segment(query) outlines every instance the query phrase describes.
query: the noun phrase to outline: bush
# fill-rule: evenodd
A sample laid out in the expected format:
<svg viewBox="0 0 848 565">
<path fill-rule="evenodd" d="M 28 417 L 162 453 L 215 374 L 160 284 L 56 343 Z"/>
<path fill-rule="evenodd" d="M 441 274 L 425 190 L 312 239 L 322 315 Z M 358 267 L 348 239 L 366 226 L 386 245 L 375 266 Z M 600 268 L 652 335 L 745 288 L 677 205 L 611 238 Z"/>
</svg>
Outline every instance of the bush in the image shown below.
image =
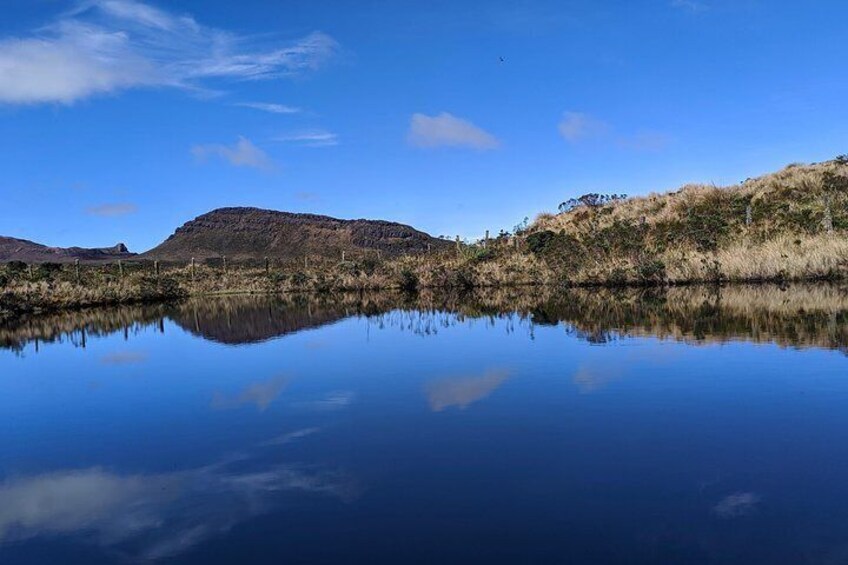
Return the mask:
<svg viewBox="0 0 848 565">
<path fill-rule="evenodd" d="M 28 266 L 26 262 L 20 261 L 10 261 L 6 266 L 8 272 L 14 274 L 19 274 L 23 273 L 27 270 Z"/>
<path fill-rule="evenodd" d="M 415 272 L 408 268 L 403 268 L 399 274 L 399 284 L 400 288 L 406 291 L 413 291 L 417 289 L 419 285 L 419 277 Z"/>
<path fill-rule="evenodd" d="M 660 283 L 664 281 L 666 277 L 666 266 L 662 261 L 652 257 L 648 258 L 643 258 L 638 262 L 636 267 L 637 273 L 641 281 L 653 283 Z"/>
<path fill-rule="evenodd" d="M 545 229 L 544 231 L 536 232 L 528 236 L 526 240 L 529 250 L 533 253 L 538 254 L 545 251 L 555 236 L 554 232 Z"/>
</svg>

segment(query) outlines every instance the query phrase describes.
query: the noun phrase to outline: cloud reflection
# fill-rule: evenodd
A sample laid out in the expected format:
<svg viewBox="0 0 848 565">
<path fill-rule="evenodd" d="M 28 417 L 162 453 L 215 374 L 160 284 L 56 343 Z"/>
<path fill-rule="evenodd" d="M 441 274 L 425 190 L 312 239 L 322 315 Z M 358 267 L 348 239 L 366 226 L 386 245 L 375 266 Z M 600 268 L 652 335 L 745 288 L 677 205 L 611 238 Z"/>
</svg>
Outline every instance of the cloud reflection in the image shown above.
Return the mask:
<svg viewBox="0 0 848 565">
<path fill-rule="evenodd" d="M 282 493 L 293 492 L 317 493 L 347 501 L 354 499 L 358 492 L 356 485 L 344 474 L 301 465 L 278 465 L 252 471 L 234 470 L 234 462 L 226 462 L 197 469 L 161 474 L 122 475 L 99 468 L 68 470 L 8 480 L 0 484 L 0 542 L 21 541 L 41 536 L 74 534 L 89 542 L 124 553 L 127 559 L 153 560 L 172 556 L 183 552 L 213 536 L 227 531 L 241 521 L 276 510 Z"/>
<path fill-rule="evenodd" d="M 260 412 L 264 412 L 288 385 L 288 378 L 284 377 L 277 377 L 269 380 L 252 383 L 245 388 L 239 393 L 233 396 L 229 396 L 219 392 L 214 393 L 211 404 L 214 409 L 235 409 L 250 404 L 254 404 Z"/>
<path fill-rule="evenodd" d="M 751 492 L 737 492 L 722 499 L 713 509 L 714 513 L 721 518 L 734 518 L 751 514 L 756 509 L 756 505 L 760 502 L 761 498 L 758 494 Z"/>
<path fill-rule="evenodd" d="M 438 412 L 451 407 L 456 407 L 463 409 L 480 400 L 487 397 L 510 377 L 510 371 L 502 369 L 497 369 L 489 371 L 481 376 L 442 379 L 430 382 L 425 387 L 425 391 L 431 410 Z"/>
</svg>

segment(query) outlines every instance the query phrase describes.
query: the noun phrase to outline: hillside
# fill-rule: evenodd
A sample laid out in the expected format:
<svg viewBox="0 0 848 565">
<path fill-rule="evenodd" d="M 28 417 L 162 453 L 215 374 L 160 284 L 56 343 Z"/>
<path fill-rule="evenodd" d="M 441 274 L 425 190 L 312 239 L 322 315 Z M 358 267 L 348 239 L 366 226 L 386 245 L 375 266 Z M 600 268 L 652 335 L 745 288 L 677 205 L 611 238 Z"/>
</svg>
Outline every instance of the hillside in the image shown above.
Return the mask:
<svg viewBox="0 0 848 565">
<path fill-rule="evenodd" d="M 186 223 L 163 243 L 143 255 L 147 257 L 169 261 L 189 261 L 192 257 L 198 260 L 225 256 L 236 260 L 269 257 L 276 259 L 296 259 L 306 255 L 340 257 L 343 250 L 350 256 L 378 251 L 388 257 L 426 251 L 429 245 L 433 249 L 443 248 L 451 244 L 402 224 L 377 220 L 343 220 L 320 215 L 290 213 L 252 208 L 234 207 L 214 210 Z"/>
<path fill-rule="evenodd" d="M 778 172 L 747 180 L 735 186 L 688 185 L 675 192 L 630 198 L 589 195 L 563 203 L 559 214 L 541 214 L 525 233 L 528 249 L 547 264 L 559 278 L 574 281 L 638 282 L 686 282 L 704 280 L 746 280 L 800 278 L 826 278 L 844 275 L 848 265 L 848 158 L 840 157 L 832 161 L 808 165 L 793 164 Z"/>
<path fill-rule="evenodd" d="M 19 261 L 30 263 L 64 263 L 71 262 L 77 259 L 87 262 L 123 259 L 134 257 L 136 255 L 128 251 L 125 245 L 121 243 L 109 248 L 90 248 L 72 247 L 68 248 L 50 247 L 27 240 L 0 236 L 0 262 Z"/>
</svg>

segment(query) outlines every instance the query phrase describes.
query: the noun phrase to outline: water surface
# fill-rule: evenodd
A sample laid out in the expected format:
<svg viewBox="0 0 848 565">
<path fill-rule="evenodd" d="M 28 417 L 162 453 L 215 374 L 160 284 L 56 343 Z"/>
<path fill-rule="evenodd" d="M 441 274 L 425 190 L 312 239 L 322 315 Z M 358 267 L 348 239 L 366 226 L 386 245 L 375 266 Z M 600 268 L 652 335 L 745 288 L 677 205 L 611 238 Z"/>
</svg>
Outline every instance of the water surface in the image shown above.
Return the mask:
<svg viewBox="0 0 848 565">
<path fill-rule="evenodd" d="M 485 292 L 462 296 L 376 294 L 294 298 L 238 297 L 154 306 L 98 310 L 25 320 L 0 332 L 0 564 L 187 563 L 848 563 L 848 290 L 832 286 L 670 289 L 666 291 Z"/>
</svg>

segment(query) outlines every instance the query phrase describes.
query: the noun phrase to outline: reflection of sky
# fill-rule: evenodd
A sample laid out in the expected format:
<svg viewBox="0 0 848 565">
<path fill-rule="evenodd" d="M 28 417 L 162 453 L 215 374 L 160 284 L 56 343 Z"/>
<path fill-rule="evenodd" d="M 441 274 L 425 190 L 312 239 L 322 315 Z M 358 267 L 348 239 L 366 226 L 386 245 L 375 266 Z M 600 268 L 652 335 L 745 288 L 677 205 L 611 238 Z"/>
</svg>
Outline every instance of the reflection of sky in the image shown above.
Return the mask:
<svg viewBox="0 0 848 565">
<path fill-rule="evenodd" d="M 0 352 L 0 498 L 0 529 L 5 540 L 36 540 L 45 535 L 77 536 L 92 544 L 113 544 L 134 555 L 191 552 L 222 536 L 238 536 L 238 524 L 258 520 L 281 520 L 290 509 L 284 498 L 308 493 L 312 543 L 354 552 L 356 546 L 338 532 L 353 532 L 372 541 L 375 553 L 392 539 L 450 539 L 451 533 L 471 527 L 496 550 L 509 551 L 508 543 L 556 548 L 578 559 L 598 538 L 598 524 L 636 554 L 647 540 L 696 545 L 721 556 L 722 527 L 761 528 L 764 520 L 794 520 L 835 537 L 848 517 L 838 478 L 848 475 L 848 460 L 841 434 L 848 428 L 846 358 L 839 353 L 817 350 L 796 351 L 739 343 L 695 347 L 639 337 L 597 347 L 568 335 L 562 327 L 536 327 L 532 341 L 526 332 L 508 332 L 505 321 L 456 324 L 427 337 L 353 319 L 248 347 L 229 347 L 203 341 L 168 323 L 164 335 L 145 331 L 125 342 L 120 334 L 90 341 L 86 350 L 56 344 L 23 357 Z M 347 526 L 333 522 L 334 511 L 320 502 L 347 500 Z M 144 352 L 139 362 L 104 363 L 122 352 Z M 820 506 L 832 499 L 831 524 L 819 523 Z M 490 533 L 508 527 L 515 537 L 500 539 Z M 805 484 L 805 500 L 787 494 Z M 438 562 L 424 543 L 416 550 Z"/>
</svg>

